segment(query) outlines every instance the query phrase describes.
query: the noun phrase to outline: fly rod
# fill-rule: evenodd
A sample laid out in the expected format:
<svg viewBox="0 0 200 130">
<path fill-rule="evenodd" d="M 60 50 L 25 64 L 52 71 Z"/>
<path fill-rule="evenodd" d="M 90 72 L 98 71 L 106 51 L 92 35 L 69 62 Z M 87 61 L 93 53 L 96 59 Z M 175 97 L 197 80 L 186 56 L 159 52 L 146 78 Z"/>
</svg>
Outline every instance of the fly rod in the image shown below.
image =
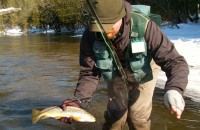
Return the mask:
<svg viewBox="0 0 200 130">
<path fill-rule="evenodd" d="M 117 68 L 119 74 L 122 78 L 124 82 L 126 89 L 127 92 L 127 76 L 122 66 L 120 61 L 114 48 L 111 41 L 110 40 L 107 36 L 103 27 L 100 20 L 97 15 L 94 8 L 91 3 L 90 0 L 87 0 L 89 6 L 91 10 L 92 16 L 94 16 L 96 18 L 96 22 L 97 26 L 98 27 L 105 42 L 105 43 L 110 51 L 109 51 L 114 60 L 114 62 Z M 127 93 L 128 95 L 128 92 Z"/>
</svg>

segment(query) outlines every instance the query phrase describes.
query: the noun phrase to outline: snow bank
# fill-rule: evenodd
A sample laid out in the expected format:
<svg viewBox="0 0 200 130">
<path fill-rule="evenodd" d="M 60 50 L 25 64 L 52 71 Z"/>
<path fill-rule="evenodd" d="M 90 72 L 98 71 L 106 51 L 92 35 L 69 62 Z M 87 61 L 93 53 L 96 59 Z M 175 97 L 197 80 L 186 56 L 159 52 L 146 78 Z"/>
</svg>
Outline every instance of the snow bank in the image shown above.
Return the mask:
<svg viewBox="0 0 200 130">
<path fill-rule="evenodd" d="M 191 23 L 187 24 L 181 24 L 177 25 L 181 28 L 178 29 L 176 28 L 164 28 L 162 29 L 163 31 L 174 44 L 180 54 L 183 55 L 188 63 L 190 71 L 189 77 L 189 80 L 186 91 L 185 90 L 185 95 L 191 98 L 195 101 L 199 101 L 200 103 L 200 23 L 196 24 L 197 23 Z M 160 72 L 157 85 L 159 88 L 163 88 L 166 80 L 166 77 L 164 73 L 162 72 Z"/>
</svg>

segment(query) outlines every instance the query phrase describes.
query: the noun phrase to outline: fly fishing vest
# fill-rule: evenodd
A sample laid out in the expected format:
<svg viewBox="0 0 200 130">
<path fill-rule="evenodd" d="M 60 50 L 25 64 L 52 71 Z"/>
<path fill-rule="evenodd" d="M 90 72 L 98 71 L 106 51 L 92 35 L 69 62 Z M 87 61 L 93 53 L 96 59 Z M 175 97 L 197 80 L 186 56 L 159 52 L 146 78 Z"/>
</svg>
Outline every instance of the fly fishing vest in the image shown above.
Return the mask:
<svg viewBox="0 0 200 130">
<path fill-rule="evenodd" d="M 145 15 L 138 11 L 132 11 L 131 26 L 131 31 L 130 38 L 131 40 L 127 47 L 126 53 L 125 56 L 126 67 L 131 71 L 131 75 L 133 79 L 134 82 L 139 82 L 141 83 L 146 82 L 152 79 L 152 72 L 150 64 L 152 58 L 147 52 L 147 46 L 145 41 L 144 36 L 147 26 L 149 20 Z M 109 81 L 110 81 L 116 76 L 117 72 L 116 67 L 113 63 L 113 59 L 110 55 L 110 53 L 106 45 L 99 42 L 100 41 L 95 41 L 93 46 L 93 50 L 96 58 L 96 62 L 95 63 L 96 67 L 100 69 L 101 70 L 101 74 L 104 80 Z"/>
</svg>

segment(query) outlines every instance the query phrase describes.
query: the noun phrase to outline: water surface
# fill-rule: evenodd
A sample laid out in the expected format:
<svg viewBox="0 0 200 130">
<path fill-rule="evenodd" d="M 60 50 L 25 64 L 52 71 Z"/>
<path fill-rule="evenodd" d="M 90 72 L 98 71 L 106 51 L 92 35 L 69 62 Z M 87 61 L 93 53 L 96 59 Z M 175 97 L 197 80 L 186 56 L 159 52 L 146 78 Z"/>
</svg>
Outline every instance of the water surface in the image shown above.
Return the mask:
<svg viewBox="0 0 200 130">
<path fill-rule="evenodd" d="M 72 96 L 79 74 L 79 46 L 80 38 L 63 35 L 26 35 L 28 36 L 10 37 L 0 37 L 0 118 L 0 129 L 3 130 L 36 130 L 100 130 L 103 122 L 103 114 L 106 107 L 107 95 L 105 87 L 99 86 L 92 102 L 88 110 L 90 112 L 97 118 L 97 122 L 93 123 L 74 123 L 70 125 L 51 119 L 40 120 L 34 125 L 31 124 L 32 116 L 30 111 L 34 108 L 45 108 L 54 105 L 59 105 L 68 97 Z M 200 130 L 200 103 L 193 101 L 186 97 L 186 107 L 181 120 L 176 120 L 165 107 L 163 101 L 163 90 L 157 89 L 156 88 L 153 100 L 153 110 L 151 118 L 152 120 L 152 130 Z"/>
</svg>

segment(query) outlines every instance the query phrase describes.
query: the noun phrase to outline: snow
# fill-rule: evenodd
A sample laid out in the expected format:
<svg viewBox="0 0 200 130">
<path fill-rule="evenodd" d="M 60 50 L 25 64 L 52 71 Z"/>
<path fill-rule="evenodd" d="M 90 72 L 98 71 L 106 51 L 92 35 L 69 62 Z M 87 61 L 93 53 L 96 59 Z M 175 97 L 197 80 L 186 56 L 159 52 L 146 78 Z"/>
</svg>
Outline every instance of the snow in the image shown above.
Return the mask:
<svg viewBox="0 0 200 130">
<path fill-rule="evenodd" d="M 12 10 L 16 10 L 15 9 L 14 7 L 9 7 L 11 8 L 1 9 L 0 8 L 0 12 L 4 12 Z"/>
<path fill-rule="evenodd" d="M 185 24 L 178 24 L 178 25 L 180 28 L 179 29 L 175 27 L 174 28 L 170 28 L 168 27 L 162 28 L 163 31 L 167 36 L 174 44 L 178 52 L 183 56 L 184 56 L 189 66 L 190 71 L 188 84 L 185 92 L 185 96 L 189 97 L 193 100 L 199 102 L 200 102 L 200 23 L 189 23 Z M 162 72 L 160 72 L 157 85 L 159 88 L 163 88 L 166 80 L 166 77 L 164 73 Z"/>
<path fill-rule="evenodd" d="M 5 29 L 5 34 L 9 36 L 19 36 L 23 34 L 22 29 L 19 28 L 19 27 L 15 27 L 11 29 Z"/>
<path fill-rule="evenodd" d="M 20 8 L 8 7 L 10 8 L 0 9 L 0 15 L 1 15 L 12 12 L 20 11 L 22 9 Z"/>
</svg>

